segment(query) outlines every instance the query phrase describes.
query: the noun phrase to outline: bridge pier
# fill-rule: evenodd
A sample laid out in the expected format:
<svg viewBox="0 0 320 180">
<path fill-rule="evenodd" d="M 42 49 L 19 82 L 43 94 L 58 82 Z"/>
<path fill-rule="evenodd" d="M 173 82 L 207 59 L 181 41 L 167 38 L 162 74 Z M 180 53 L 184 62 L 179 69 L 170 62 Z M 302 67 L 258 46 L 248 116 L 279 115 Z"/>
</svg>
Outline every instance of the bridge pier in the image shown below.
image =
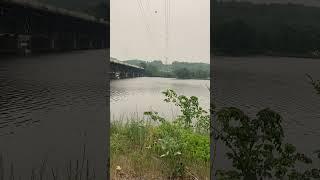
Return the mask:
<svg viewBox="0 0 320 180">
<path fill-rule="evenodd" d="M 107 48 L 108 30 L 109 26 L 108 22 L 100 20 L 92 16 L 81 13 L 68 11 L 68 10 L 48 6 L 44 4 L 34 3 L 31 1 L 27 3 L 23 1 L 0 1 L 0 53 L 14 53 L 27 54 L 32 52 L 41 51 L 71 50 L 88 49 L 100 49 Z"/>
<path fill-rule="evenodd" d="M 125 70 L 125 72 L 120 72 L 120 77 L 121 79 L 128 78 L 128 74 Z"/>
<path fill-rule="evenodd" d="M 50 39 L 50 48 L 51 50 L 55 49 L 55 39 Z"/>
<path fill-rule="evenodd" d="M 73 48 L 74 50 L 78 49 L 78 40 L 76 32 L 75 34 L 74 32 L 72 36 L 73 38 Z"/>
<path fill-rule="evenodd" d="M 142 77 L 144 74 L 144 69 L 141 67 L 133 65 L 123 62 L 116 60 L 118 59 L 112 58 L 111 57 L 110 61 L 112 73 L 111 74 L 111 78 L 114 79 L 133 78 L 138 77 Z"/>
<path fill-rule="evenodd" d="M 17 35 L 15 40 L 17 43 L 17 52 L 22 55 L 27 55 L 31 53 L 31 36 L 29 35 Z"/>
<path fill-rule="evenodd" d="M 50 33 L 49 36 L 50 41 L 49 39 L 50 43 L 50 50 L 53 51 L 57 50 L 58 44 L 59 43 L 58 38 L 58 34 L 56 31 L 55 33 Z"/>
</svg>

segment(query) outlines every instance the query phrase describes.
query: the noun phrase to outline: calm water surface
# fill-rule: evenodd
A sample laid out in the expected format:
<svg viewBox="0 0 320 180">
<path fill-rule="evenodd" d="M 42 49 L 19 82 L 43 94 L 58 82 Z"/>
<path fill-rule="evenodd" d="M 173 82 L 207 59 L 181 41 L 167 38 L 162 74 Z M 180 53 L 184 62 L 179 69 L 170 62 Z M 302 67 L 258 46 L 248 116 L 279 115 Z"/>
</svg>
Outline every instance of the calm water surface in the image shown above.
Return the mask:
<svg viewBox="0 0 320 180">
<path fill-rule="evenodd" d="M 48 165 L 51 167 L 59 167 L 63 169 L 69 160 L 81 159 L 83 143 L 87 145 L 87 154 L 91 167 L 96 169 L 96 173 L 97 177 L 105 177 L 106 149 L 106 138 L 107 134 L 106 129 L 106 111 L 107 107 L 106 98 L 106 62 L 108 55 L 105 50 L 95 50 L 91 51 L 83 51 L 46 55 L 32 56 L 30 57 L 0 58 L 0 152 L 4 157 L 6 165 L 13 163 L 16 174 L 25 177 L 30 177 L 31 173 L 31 168 L 36 168 L 40 167 L 43 160 L 48 159 Z"/>
<path fill-rule="evenodd" d="M 310 155 L 315 150 L 320 148 L 320 96 L 316 94 L 305 75 L 305 73 L 309 73 L 316 79 L 320 79 L 320 59 L 288 58 L 264 57 L 235 58 L 229 57 L 217 57 L 213 60 L 214 64 L 213 74 L 214 72 L 214 85 L 212 85 L 214 91 L 216 104 L 218 107 L 229 106 L 239 107 L 251 115 L 255 115 L 261 109 L 268 107 L 280 113 L 284 119 L 283 123 L 286 136 L 286 141 L 295 144 L 299 151 L 306 153 Z M 225 166 L 223 159 L 223 155 L 219 153 L 218 157 L 217 166 Z"/>
<path fill-rule="evenodd" d="M 141 78 L 136 78 L 119 80 L 115 80 L 111 81 L 110 106 L 110 110 L 113 119 L 132 117 L 132 115 L 141 117 L 143 114 L 143 112 L 153 110 L 158 112 L 165 117 L 172 118 L 176 117 L 179 111 L 173 104 L 167 103 L 163 101 L 165 97 L 161 92 L 162 92 L 168 89 L 173 89 L 179 94 L 190 96 L 197 96 L 202 107 L 209 109 L 210 100 L 210 93 L 208 89 L 210 86 L 210 80 L 182 80 L 170 78 L 143 77 Z"/>
</svg>

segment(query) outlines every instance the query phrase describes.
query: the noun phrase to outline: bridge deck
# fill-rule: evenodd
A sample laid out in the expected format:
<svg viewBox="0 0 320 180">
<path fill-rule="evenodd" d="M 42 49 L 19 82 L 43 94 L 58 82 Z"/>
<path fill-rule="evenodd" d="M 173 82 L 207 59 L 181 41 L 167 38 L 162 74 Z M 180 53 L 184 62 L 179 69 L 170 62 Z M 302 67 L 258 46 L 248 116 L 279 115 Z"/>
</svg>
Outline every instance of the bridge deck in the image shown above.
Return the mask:
<svg viewBox="0 0 320 180">
<path fill-rule="evenodd" d="M 120 64 L 125 66 L 134 67 L 132 68 L 143 69 L 141 70 L 145 69 L 139 66 L 134 65 L 117 60 L 119 59 L 113 58 L 111 56 L 110 61 L 111 63 Z"/>
<path fill-rule="evenodd" d="M 94 22 L 97 23 L 109 25 L 109 22 L 106 21 L 102 19 L 99 19 L 95 17 L 84 13 L 67 10 L 68 9 L 59 8 L 49 5 L 34 1 L 35 0 L 1 0 L 0 3 L 5 3 L 14 4 L 26 7 L 43 11 L 48 12 L 55 14 L 59 14 L 61 15 L 73 17 L 88 21 Z"/>
</svg>

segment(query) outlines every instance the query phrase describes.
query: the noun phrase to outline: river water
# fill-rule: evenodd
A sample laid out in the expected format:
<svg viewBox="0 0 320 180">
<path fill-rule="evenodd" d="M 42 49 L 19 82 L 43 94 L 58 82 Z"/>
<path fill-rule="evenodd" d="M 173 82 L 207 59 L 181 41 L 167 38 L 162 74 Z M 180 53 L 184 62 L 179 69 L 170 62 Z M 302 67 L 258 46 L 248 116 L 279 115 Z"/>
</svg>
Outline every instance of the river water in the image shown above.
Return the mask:
<svg viewBox="0 0 320 180">
<path fill-rule="evenodd" d="M 108 56 L 105 51 L 83 51 L 77 52 L 36 56 L 25 58 L 0 58 L 0 149 L 8 171 L 9 164 L 13 163 L 15 172 L 29 177 L 32 168 L 41 166 L 42 160 L 47 159 L 51 167 L 65 167 L 68 160 L 81 159 L 83 143 L 87 145 L 87 155 L 90 160 L 89 164 L 95 167 L 97 177 L 102 177 L 106 175 L 105 165 L 106 161 L 107 115 L 108 110 L 106 93 L 107 88 L 105 61 Z M 218 107 L 227 106 L 234 106 L 239 107 L 252 115 L 262 108 L 268 107 L 279 112 L 284 118 L 284 127 L 287 141 L 296 145 L 299 151 L 309 154 L 313 151 L 320 148 L 320 98 L 308 83 L 305 73 L 313 75 L 315 79 L 320 79 L 320 60 L 316 59 L 264 57 L 244 58 L 216 57 L 213 62 L 214 84 L 211 85 L 215 95 L 215 102 Z M 178 110 L 172 105 L 163 102 L 164 96 L 160 93 L 169 88 L 176 90 L 179 94 L 199 96 L 200 105 L 209 109 L 209 92 L 210 82 L 206 80 L 182 80 L 166 78 L 154 78 L 144 77 L 111 81 L 110 94 L 110 109 L 112 119 L 129 117 L 133 114 L 141 115 L 145 111 L 154 110 L 167 117 L 172 118 L 178 114 Z M 218 152 L 217 165 L 222 167 L 228 164 L 224 159 L 223 152 Z"/>
<path fill-rule="evenodd" d="M 212 85 L 214 93 L 215 102 L 217 107 L 232 106 L 240 108 L 251 115 L 255 115 L 260 110 L 267 107 L 280 113 L 284 119 L 283 124 L 287 142 L 292 143 L 297 146 L 298 151 L 311 155 L 314 150 L 320 149 L 320 97 L 308 82 L 305 74 L 308 73 L 316 79 L 320 79 L 320 59 L 291 58 L 261 57 L 238 58 L 230 57 L 216 57 L 213 61 L 214 84 Z M 219 168 L 227 166 L 225 159 L 227 159 L 222 155 L 226 152 L 218 152 L 216 164 Z"/>
<path fill-rule="evenodd" d="M 161 116 L 169 118 L 175 118 L 179 113 L 179 109 L 172 104 L 164 102 L 165 96 L 161 93 L 168 89 L 174 90 L 179 94 L 189 96 L 197 96 L 199 100 L 200 105 L 205 108 L 209 110 L 210 98 L 210 92 L 208 88 L 210 88 L 210 80 L 185 80 L 170 78 L 146 77 L 136 78 L 129 79 L 115 80 L 111 81 L 110 88 L 111 88 L 110 95 L 110 111 L 112 120 L 126 120 L 132 117 L 143 118 L 143 112 L 152 110 L 158 112 Z"/>
<path fill-rule="evenodd" d="M 72 166 L 75 167 L 75 160 L 81 160 L 83 156 L 83 147 L 86 146 L 86 159 L 89 159 L 89 165 L 90 169 L 95 169 L 96 177 L 106 177 L 107 129 L 107 108 L 106 93 L 107 95 L 106 64 L 108 53 L 104 50 L 94 50 L 90 51 L 81 51 L 65 53 L 22 57 L 1 58 L 0 65 L 0 152 L 4 158 L 4 162 L 7 172 L 10 165 L 13 164 L 15 173 L 17 178 L 21 175 L 24 179 L 28 179 L 31 175 L 31 168 L 41 168 L 42 161 L 47 160 L 47 166 L 51 168 L 60 168 L 60 171 L 65 171 L 70 160 L 73 162 Z M 46 171 L 51 175 L 51 169 Z M 49 179 L 48 176 L 43 179 Z"/>
</svg>

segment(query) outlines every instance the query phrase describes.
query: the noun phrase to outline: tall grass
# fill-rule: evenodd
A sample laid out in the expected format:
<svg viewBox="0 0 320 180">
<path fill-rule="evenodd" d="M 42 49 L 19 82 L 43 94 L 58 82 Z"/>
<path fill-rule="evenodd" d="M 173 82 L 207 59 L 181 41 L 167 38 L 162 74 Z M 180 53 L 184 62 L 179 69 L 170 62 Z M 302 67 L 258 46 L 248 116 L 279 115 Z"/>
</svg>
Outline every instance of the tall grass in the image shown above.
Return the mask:
<svg viewBox="0 0 320 180">
<path fill-rule="evenodd" d="M 121 121 L 113 121 L 111 124 L 111 135 L 110 140 L 111 154 L 111 167 L 110 171 L 112 180 L 117 180 L 125 178 L 130 179 L 175 179 L 179 178 L 190 179 L 199 179 L 204 180 L 209 179 L 209 160 L 210 153 L 209 140 L 209 136 L 200 134 L 187 130 L 177 129 L 178 131 L 170 131 L 176 126 L 169 124 L 165 125 L 156 125 L 148 121 L 139 119 L 135 120 L 130 119 L 125 122 Z M 176 158 L 164 158 L 162 152 L 155 144 L 164 131 L 173 133 L 167 136 L 168 139 L 175 134 L 186 144 L 182 157 Z M 186 168 L 184 169 L 186 173 L 184 177 L 180 176 L 174 177 L 172 175 L 178 161 L 185 164 Z"/>
<path fill-rule="evenodd" d="M 95 168 L 91 167 L 91 163 L 87 157 L 86 146 L 84 143 L 80 160 L 72 161 L 70 160 L 65 163 L 65 167 L 56 168 L 52 167 L 49 167 L 48 160 L 46 159 L 43 160 L 39 168 L 32 168 L 31 173 L 30 171 L 30 176 L 26 177 L 18 174 L 20 173 L 15 171 L 14 163 L 10 163 L 10 165 L 5 165 L 4 157 L 0 154 L 0 180 L 57 180 L 93 180 L 100 179 L 95 176 Z"/>
<path fill-rule="evenodd" d="M 188 98 L 184 96 L 176 96 L 178 101 L 184 103 L 180 108 L 185 111 L 176 119 L 170 120 L 160 117 L 157 112 L 146 112 L 147 118 L 135 116 L 124 119 L 114 119 L 111 123 L 110 147 L 111 149 L 111 167 L 110 171 L 112 180 L 129 179 L 197 179 L 205 180 L 210 178 L 210 136 L 208 131 L 201 131 L 208 120 L 206 112 L 199 108 L 197 100 L 195 97 Z M 170 92 L 166 97 L 172 98 Z M 193 125 L 190 120 L 196 120 Z M 188 101 L 190 104 L 184 104 Z"/>
</svg>

